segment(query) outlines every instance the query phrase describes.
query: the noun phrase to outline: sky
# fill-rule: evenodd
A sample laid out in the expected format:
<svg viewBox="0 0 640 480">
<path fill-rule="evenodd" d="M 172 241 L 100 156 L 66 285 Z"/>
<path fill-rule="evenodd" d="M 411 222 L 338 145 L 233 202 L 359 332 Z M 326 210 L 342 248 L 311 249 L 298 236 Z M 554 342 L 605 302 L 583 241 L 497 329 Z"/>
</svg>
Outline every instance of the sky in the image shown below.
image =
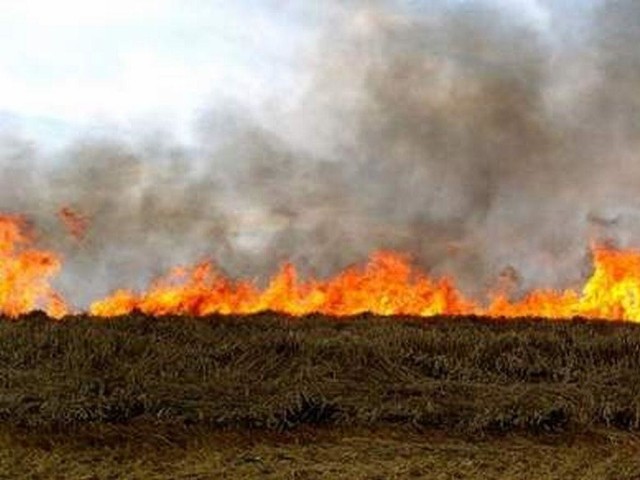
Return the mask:
<svg viewBox="0 0 640 480">
<path fill-rule="evenodd" d="M 0 123 L 52 141 L 57 134 L 67 135 L 92 125 L 130 126 L 139 123 L 157 123 L 162 127 L 185 134 L 199 111 L 217 103 L 239 101 L 254 107 L 291 86 L 295 45 L 304 44 L 312 30 L 300 13 L 284 4 L 254 1 L 146 0 L 104 2 L 80 0 L 35 0 L 31 1 L 3 0 L 0 27 L 3 39 L 0 43 Z"/>
<path fill-rule="evenodd" d="M 630 246 L 640 235 L 638 186 L 636 78 L 637 10 L 633 0 L 613 0 L 595 15 L 588 10 L 606 0 L 323 0 L 319 2 L 276 0 L 113 0 L 109 2 L 70 0 L 0 0 L 0 150 L 2 165 L 0 200 L 4 210 L 28 215 L 49 234 L 47 247 L 66 254 L 65 284 L 84 301 L 131 281 L 143 282 L 177 263 L 192 262 L 205 253 L 230 274 L 246 277 L 273 271 L 281 261 L 290 260 L 319 275 L 330 274 L 382 247 L 411 253 L 423 267 L 453 275 L 467 286 L 484 286 L 507 265 L 514 266 L 530 284 L 563 285 L 576 278 L 592 231 Z M 90 238 L 78 249 L 57 226 L 55 209 L 64 204 L 77 208 L 92 220 Z M 77 279 L 90 276 L 94 283 L 78 290 Z"/>
<path fill-rule="evenodd" d="M 311 3 L 271 0 L 242 0 L 234 2 L 215 0 L 113 0 L 109 2 L 86 0 L 0 0 L 2 11 L 0 18 L 0 128 L 31 137 L 44 144 L 61 145 L 77 134 L 96 128 L 135 130 L 140 124 L 173 132 L 184 141 L 190 141 L 193 123 L 204 110 L 226 103 L 241 103 L 245 108 L 258 109 L 266 102 L 285 100 L 299 84 L 299 54 L 310 49 L 327 8 L 320 11 Z M 497 5 L 544 29 L 550 29 L 549 2 L 534 0 L 493 0 Z M 408 8 L 425 8 L 430 2 L 405 0 Z M 576 4 L 575 0 L 561 2 L 567 10 Z M 458 5 L 466 0 L 447 0 Z"/>
</svg>

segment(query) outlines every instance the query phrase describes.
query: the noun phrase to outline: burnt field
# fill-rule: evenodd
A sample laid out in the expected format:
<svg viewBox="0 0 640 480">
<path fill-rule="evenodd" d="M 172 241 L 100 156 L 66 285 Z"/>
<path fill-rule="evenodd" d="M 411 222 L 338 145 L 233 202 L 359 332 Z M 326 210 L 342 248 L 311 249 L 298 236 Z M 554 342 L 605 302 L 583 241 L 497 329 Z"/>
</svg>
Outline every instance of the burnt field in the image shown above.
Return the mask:
<svg viewBox="0 0 640 480">
<path fill-rule="evenodd" d="M 576 321 L 553 322 L 533 319 L 500 321 L 477 318 L 437 318 L 429 319 L 360 317 L 336 320 L 321 317 L 291 318 L 268 313 L 248 317 L 158 318 L 136 315 L 108 320 L 77 316 L 58 322 L 37 314 L 0 322 L 0 420 L 11 427 L 63 431 L 90 424 L 125 424 L 144 421 L 156 425 L 197 426 L 209 429 L 255 429 L 281 432 L 311 426 L 388 427 L 395 426 L 478 435 L 524 432 L 534 434 L 582 433 L 595 430 L 630 431 L 640 430 L 640 327 L 633 324 Z"/>
</svg>

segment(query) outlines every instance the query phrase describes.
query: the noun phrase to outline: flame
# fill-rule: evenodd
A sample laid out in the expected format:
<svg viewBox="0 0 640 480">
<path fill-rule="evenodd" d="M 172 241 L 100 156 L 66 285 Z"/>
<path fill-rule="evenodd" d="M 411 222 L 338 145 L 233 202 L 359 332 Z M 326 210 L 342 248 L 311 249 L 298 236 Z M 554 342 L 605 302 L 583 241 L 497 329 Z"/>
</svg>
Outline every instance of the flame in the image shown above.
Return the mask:
<svg viewBox="0 0 640 480">
<path fill-rule="evenodd" d="M 49 281 L 61 268 L 60 258 L 52 252 L 29 249 L 32 240 L 25 221 L 21 217 L 8 215 L 0 215 L 0 312 L 12 317 L 32 311 L 38 308 L 43 308 L 52 317 L 59 318 L 66 314 L 67 310 L 66 303 L 62 297 L 52 289 Z"/>
<path fill-rule="evenodd" d="M 571 318 L 577 316 L 592 318 L 633 321 L 640 322 L 640 251 L 632 250 L 619 250 L 604 246 L 591 246 L 594 265 L 593 273 L 585 284 L 580 295 L 571 289 L 560 292 L 549 290 L 535 290 L 526 295 L 520 302 L 511 303 L 503 296 L 496 296 L 484 313 L 491 316 L 519 317 L 526 316 L 535 316 L 553 318 Z"/>
<path fill-rule="evenodd" d="M 472 303 L 465 300 L 457 291 L 450 280 L 444 279 L 435 282 L 413 270 L 404 256 L 390 252 L 378 252 L 373 254 L 364 268 L 350 267 L 340 274 L 326 281 L 300 281 L 295 267 L 291 264 L 284 264 L 264 290 L 259 290 L 253 283 L 245 281 L 234 282 L 217 273 L 212 263 L 201 263 L 191 268 L 176 270 L 166 277 L 157 281 L 148 292 L 138 295 L 128 291 L 120 290 L 108 298 L 94 303 L 90 308 L 90 314 L 101 316 L 121 315 L 136 309 L 151 315 L 174 314 L 205 315 L 214 313 L 231 314 L 245 314 L 271 310 L 298 316 L 313 313 L 342 316 L 368 312 L 384 315 L 402 314 L 426 316 L 449 313 L 463 314 L 473 311 Z"/>
<path fill-rule="evenodd" d="M 595 245 L 592 249 L 594 265 L 593 273 L 580 292 L 573 290 L 558 291 L 547 289 L 533 290 L 517 301 L 510 300 L 505 293 L 492 293 L 488 305 L 484 306 L 465 298 L 449 277 L 434 280 L 411 266 L 408 257 L 397 253 L 383 251 L 374 253 L 364 267 L 352 267 L 325 281 L 315 280 L 301 281 L 294 266 L 286 263 L 262 291 L 247 280 L 235 282 L 219 274 L 211 263 L 201 263 L 192 267 L 178 269 L 157 281 L 148 291 L 138 294 L 123 289 L 91 305 L 90 314 L 107 317 L 121 315 L 136 310 L 152 315 L 172 314 L 205 315 L 214 313 L 231 314 L 245 314 L 271 310 L 298 316 L 313 313 L 320 313 L 337 316 L 347 316 L 367 312 L 383 315 L 414 315 L 418 316 L 475 314 L 487 316 L 512 318 L 530 316 L 564 319 L 579 317 L 617 320 L 640 321 L 640 251 L 620 250 Z"/>
<path fill-rule="evenodd" d="M 63 206 L 58 212 L 58 217 L 65 227 L 68 232 L 76 242 L 82 242 L 86 236 L 89 225 L 89 219 L 82 213 L 68 206 Z"/>
<path fill-rule="evenodd" d="M 203 262 L 190 266 L 176 268 L 157 280 L 144 292 L 121 290 L 90 304 L 89 313 L 103 318 L 127 314 L 136 310 L 152 315 L 179 314 L 199 316 L 211 314 L 247 314 L 270 310 L 297 316 L 316 313 L 338 316 L 348 316 L 366 312 L 382 315 L 479 315 L 510 318 L 530 316 L 563 319 L 581 317 L 640 322 L 640 251 L 596 245 L 592 247 L 593 272 L 580 291 L 568 290 L 535 289 L 518 300 L 511 300 L 507 292 L 518 280 L 517 273 L 509 268 L 502 273 L 504 289 L 490 293 L 488 302 L 484 304 L 466 298 L 449 277 L 434 279 L 413 266 L 408 256 L 396 252 L 381 251 L 373 253 L 364 265 L 349 267 L 329 279 L 301 279 L 294 265 L 285 263 L 263 289 L 251 281 L 230 279 L 218 271 L 211 262 Z M 51 287 L 51 281 L 61 267 L 61 258 L 53 252 L 31 248 L 33 236 L 22 216 L 0 215 L 0 313 L 12 317 L 38 309 L 44 309 L 51 317 L 60 318 L 68 313 L 67 302 Z"/>
</svg>

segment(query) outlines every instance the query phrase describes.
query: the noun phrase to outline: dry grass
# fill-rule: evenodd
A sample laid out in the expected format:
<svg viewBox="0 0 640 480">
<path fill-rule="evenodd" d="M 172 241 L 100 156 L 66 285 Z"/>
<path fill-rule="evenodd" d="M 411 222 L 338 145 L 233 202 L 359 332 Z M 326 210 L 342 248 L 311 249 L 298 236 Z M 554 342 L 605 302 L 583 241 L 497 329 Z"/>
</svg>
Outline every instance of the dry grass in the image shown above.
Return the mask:
<svg viewBox="0 0 640 480">
<path fill-rule="evenodd" d="M 78 316 L 56 323 L 39 314 L 0 324 L 0 478 L 314 478 L 553 479 L 640 479 L 640 325 L 585 322 L 501 321 L 472 318 L 386 319 L 367 316 L 339 321 L 319 317 L 294 319 L 268 313 L 251 317 L 153 318 L 137 315 L 108 321 Z"/>
<path fill-rule="evenodd" d="M 640 327 L 617 324 L 482 321 L 478 319 L 435 319 L 428 322 L 409 319 L 362 318 L 339 322 L 318 318 L 299 320 L 268 314 L 253 317 L 196 319 L 132 317 L 108 321 L 75 317 L 58 324 L 36 315 L 14 322 L 0 322 L 0 421 L 29 428 L 66 429 L 89 423 L 125 423 L 138 418 L 159 423 L 286 430 L 303 425 L 332 424 L 354 426 L 409 425 L 416 429 L 437 429 L 477 435 L 518 431 L 534 433 L 575 432 L 604 427 L 621 430 L 638 430 L 640 423 Z"/>
<path fill-rule="evenodd" d="M 542 440 L 538 438 L 508 437 L 472 441 L 434 433 L 418 434 L 401 430 L 325 429 L 303 430 L 291 433 L 196 431 L 165 435 L 153 429 L 129 426 L 108 431 L 101 428 L 89 435 L 35 437 L 18 433 L 0 435 L 0 478 L 50 479 L 59 478 L 96 480 L 101 479 L 289 479 L 372 480 L 397 479 L 544 480 L 636 480 L 640 478 L 640 438 L 627 434 L 567 439 Z"/>
</svg>

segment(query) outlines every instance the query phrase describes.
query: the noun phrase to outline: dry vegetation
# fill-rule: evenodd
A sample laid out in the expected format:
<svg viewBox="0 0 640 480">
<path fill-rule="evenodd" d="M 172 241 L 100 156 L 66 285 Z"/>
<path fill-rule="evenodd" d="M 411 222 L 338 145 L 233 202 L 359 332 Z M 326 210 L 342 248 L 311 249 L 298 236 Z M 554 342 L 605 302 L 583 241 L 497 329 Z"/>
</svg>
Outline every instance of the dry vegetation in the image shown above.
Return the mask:
<svg viewBox="0 0 640 480">
<path fill-rule="evenodd" d="M 0 470 L 9 478 L 180 478 L 429 478 L 559 478 L 601 478 L 640 479 L 640 351 L 640 325 L 595 322 L 491 321 L 476 318 L 386 319 L 367 316 L 338 321 L 317 317 L 295 319 L 267 313 L 251 317 L 153 318 L 137 315 L 108 321 L 75 316 L 56 323 L 39 314 L 0 323 L 0 416 L 2 420 Z"/>
<path fill-rule="evenodd" d="M 558 480 L 637 480 L 640 476 L 640 441 L 626 433 L 572 438 L 531 438 L 516 436 L 471 440 L 431 432 L 427 434 L 395 429 L 300 429 L 287 433 L 204 431 L 197 429 L 165 431 L 147 426 L 110 427 L 102 426 L 73 436 L 63 435 L 35 436 L 16 433 L 0 436 L 0 478 L 136 479 L 143 480 L 166 479 L 304 479 L 353 480 L 419 479 L 440 480 L 466 479 L 483 480 Z"/>
</svg>

